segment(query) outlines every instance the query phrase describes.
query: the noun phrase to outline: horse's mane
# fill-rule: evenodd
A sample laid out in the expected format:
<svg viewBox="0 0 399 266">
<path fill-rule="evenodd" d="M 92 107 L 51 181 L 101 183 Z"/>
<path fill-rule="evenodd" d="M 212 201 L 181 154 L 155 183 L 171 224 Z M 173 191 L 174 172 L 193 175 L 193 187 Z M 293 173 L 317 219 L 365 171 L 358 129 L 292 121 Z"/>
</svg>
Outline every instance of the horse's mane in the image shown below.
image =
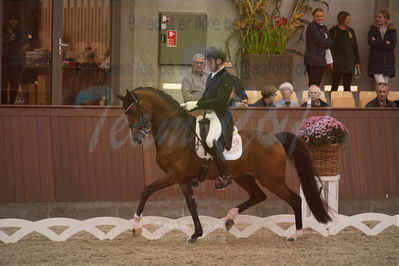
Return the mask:
<svg viewBox="0 0 399 266">
<path fill-rule="evenodd" d="M 192 115 L 187 112 L 182 108 L 180 106 L 179 102 L 176 101 L 172 96 L 161 90 L 153 88 L 154 87 L 141 87 L 134 89 L 133 92 L 138 90 L 149 91 L 154 93 L 158 95 L 165 100 L 179 111 L 179 116 L 183 117 L 185 122 L 184 121 L 184 126 L 181 128 L 186 134 L 188 138 L 193 136 L 193 132 L 192 128 L 194 125 L 195 119 Z"/>
<path fill-rule="evenodd" d="M 160 96 L 164 99 L 169 103 L 179 110 L 183 109 L 180 106 L 180 105 L 173 97 L 162 90 L 153 88 L 154 87 L 141 87 L 134 89 L 134 91 L 133 92 L 137 90 L 142 90 L 154 92 L 156 94 Z"/>
</svg>

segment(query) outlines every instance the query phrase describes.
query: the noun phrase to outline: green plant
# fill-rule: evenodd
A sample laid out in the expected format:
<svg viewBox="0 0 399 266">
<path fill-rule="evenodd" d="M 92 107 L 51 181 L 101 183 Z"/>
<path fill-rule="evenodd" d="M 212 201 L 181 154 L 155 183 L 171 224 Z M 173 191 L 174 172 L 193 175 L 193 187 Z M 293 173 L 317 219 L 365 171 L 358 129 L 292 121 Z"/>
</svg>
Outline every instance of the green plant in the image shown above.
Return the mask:
<svg viewBox="0 0 399 266">
<path fill-rule="evenodd" d="M 232 0 L 235 4 L 237 12 L 237 18 L 235 21 L 234 30 L 231 36 L 226 40 L 226 49 L 230 58 L 229 42 L 235 37 L 238 41 L 237 54 L 285 54 L 288 52 L 299 53 L 294 50 L 289 50 L 286 48 L 288 40 L 297 32 L 301 32 L 298 41 L 303 40 L 302 36 L 306 25 L 311 22 L 303 18 L 306 14 L 312 12 L 312 7 L 308 4 L 311 2 L 318 2 L 322 3 L 328 8 L 328 4 L 320 0 L 294 0 L 293 5 L 289 14 L 286 18 L 281 15 L 280 11 L 282 0 Z"/>
</svg>

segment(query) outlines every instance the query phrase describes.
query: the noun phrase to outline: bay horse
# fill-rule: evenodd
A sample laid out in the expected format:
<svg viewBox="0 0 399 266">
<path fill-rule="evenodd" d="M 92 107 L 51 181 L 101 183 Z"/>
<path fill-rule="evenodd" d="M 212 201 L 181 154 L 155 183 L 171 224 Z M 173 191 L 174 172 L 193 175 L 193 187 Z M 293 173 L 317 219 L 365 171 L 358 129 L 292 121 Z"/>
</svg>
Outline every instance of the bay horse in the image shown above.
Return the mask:
<svg viewBox="0 0 399 266">
<path fill-rule="evenodd" d="M 194 222 L 195 230 L 188 241 L 192 243 L 202 236 L 203 230 L 198 216 L 196 203 L 193 194 L 191 182 L 196 176 L 200 167 L 204 164 L 205 160 L 198 157 L 195 151 L 195 125 L 196 121 L 194 117 L 181 108 L 178 102 L 169 95 L 160 90 L 148 87 L 142 87 L 131 91 L 127 91 L 125 96 L 117 95 L 122 102 L 132 135 L 135 143 L 141 143 L 145 136 L 151 133 L 154 139 L 156 150 L 156 162 L 165 173 L 165 175 L 144 188 L 133 221 L 133 236 L 141 233 L 141 219 L 145 204 L 148 198 L 155 192 L 175 184 L 179 185 L 184 195 L 189 210 Z M 327 206 L 320 196 L 320 192 L 315 179 L 316 173 L 309 153 L 303 142 L 293 134 L 285 132 L 279 133 L 273 135 L 258 131 L 240 131 L 244 148 L 241 158 L 234 161 L 227 161 L 234 181 L 249 194 L 249 199 L 228 211 L 225 224 L 226 230 L 230 230 L 234 223 L 234 219 L 238 214 L 267 199 L 266 195 L 259 186 L 256 181 L 286 202 L 292 207 L 295 216 L 296 232 L 287 239 L 294 240 L 302 234 L 301 198 L 285 184 L 286 162 L 287 157 L 293 158 L 295 165 L 305 197 L 311 211 L 318 222 L 325 223 L 331 221 Z M 215 163 L 211 160 L 205 179 L 215 179 L 217 175 L 217 169 Z"/>
</svg>

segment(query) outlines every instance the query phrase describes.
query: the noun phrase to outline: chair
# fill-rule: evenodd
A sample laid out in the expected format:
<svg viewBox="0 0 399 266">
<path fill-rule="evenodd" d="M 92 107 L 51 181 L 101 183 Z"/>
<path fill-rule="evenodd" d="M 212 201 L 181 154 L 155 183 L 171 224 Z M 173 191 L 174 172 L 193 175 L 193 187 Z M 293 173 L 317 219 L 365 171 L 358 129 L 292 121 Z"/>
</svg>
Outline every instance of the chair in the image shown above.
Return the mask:
<svg viewBox="0 0 399 266">
<path fill-rule="evenodd" d="M 262 99 L 261 91 L 259 90 L 246 90 L 245 92 L 248 97 L 248 104 L 253 104 L 257 102 L 261 97 Z"/>
<path fill-rule="evenodd" d="M 302 104 L 306 102 L 307 102 L 308 95 L 307 90 L 304 90 L 302 93 Z M 325 102 L 327 103 L 327 102 L 324 91 L 321 91 L 321 94 L 319 98 Z M 299 105 L 301 105 L 300 103 Z"/>
<path fill-rule="evenodd" d="M 354 108 L 355 106 L 355 101 L 352 92 L 344 91 L 332 91 L 331 94 L 331 106 L 337 108 L 335 107 L 346 108 Z"/>
<path fill-rule="evenodd" d="M 351 85 L 350 88 L 351 92 L 357 92 L 358 90 L 358 86 L 354 85 Z M 324 91 L 330 92 L 332 87 L 331 85 L 325 85 L 324 87 Z M 344 89 L 343 85 L 339 85 L 338 87 L 338 91 L 344 91 Z"/>
<path fill-rule="evenodd" d="M 280 91 L 278 90 L 276 93 L 276 95 L 274 99 L 274 102 L 277 102 L 282 99 L 282 95 Z M 298 101 L 295 91 L 293 91 L 291 95 L 291 100 L 298 103 Z"/>
<path fill-rule="evenodd" d="M 388 100 L 393 101 L 399 100 L 399 91 L 389 91 L 388 98 Z"/>
<path fill-rule="evenodd" d="M 359 96 L 359 107 L 364 108 L 367 103 L 376 98 L 376 92 L 374 91 L 360 91 Z"/>
</svg>

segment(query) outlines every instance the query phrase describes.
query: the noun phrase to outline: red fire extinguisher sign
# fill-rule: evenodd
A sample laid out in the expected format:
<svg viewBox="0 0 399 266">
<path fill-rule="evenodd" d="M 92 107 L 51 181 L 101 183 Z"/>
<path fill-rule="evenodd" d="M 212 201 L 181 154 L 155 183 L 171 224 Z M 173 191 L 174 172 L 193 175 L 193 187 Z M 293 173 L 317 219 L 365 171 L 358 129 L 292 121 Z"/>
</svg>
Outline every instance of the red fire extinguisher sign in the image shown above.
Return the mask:
<svg viewBox="0 0 399 266">
<path fill-rule="evenodd" d="M 177 31 L 175 30 L 167 30 L 167 47 L 176 47 L 177 45 Z"/>
</svg>

